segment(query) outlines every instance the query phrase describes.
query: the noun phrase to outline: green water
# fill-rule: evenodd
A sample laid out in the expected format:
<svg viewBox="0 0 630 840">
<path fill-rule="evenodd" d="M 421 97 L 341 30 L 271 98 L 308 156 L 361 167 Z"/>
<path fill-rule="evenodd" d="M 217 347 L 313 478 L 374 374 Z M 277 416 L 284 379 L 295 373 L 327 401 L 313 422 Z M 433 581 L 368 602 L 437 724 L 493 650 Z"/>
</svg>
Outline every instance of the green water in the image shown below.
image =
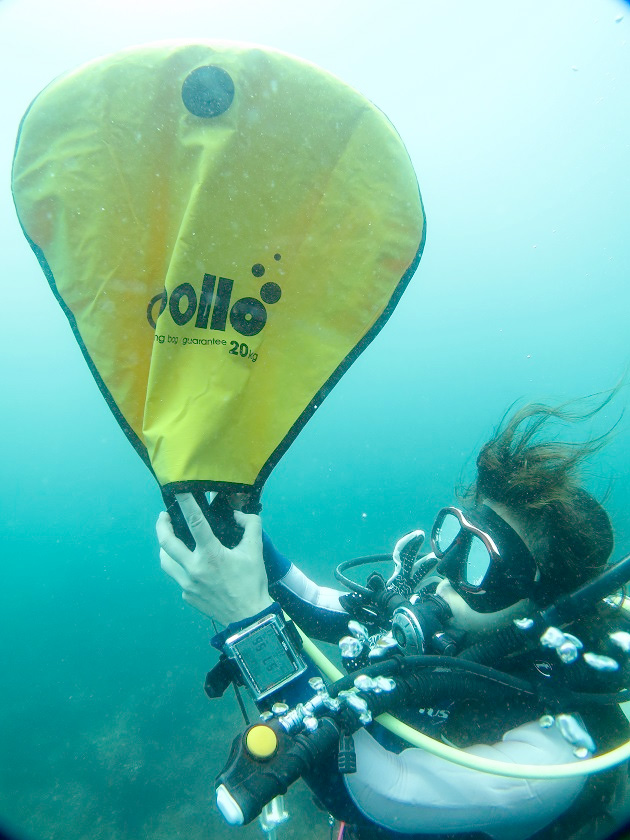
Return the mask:
<svg viewBox="0 0 630 840">
<path fill-rule="evenodd" d="M 331 583 L 334 563 L 352 556 L 390 550 L 398 536 L 413 527 L 429 527 L 437 509 L 452 500 L 454 486 L 472 477 L 475 453 L 509 405 L 516 399 L 563 400 L 611 387 L 625 371 L 629 361 L 630 265 L 630 5 L 617 0 L 549 0 L 444 4 L 427 0 L 387 2 L 180 2 L 176 4 L 0 0 L 0 58 L 3 86 L 0 144 L 2 247 L 0 274 L 3 310 L 0 344 L 3 362 L 1 541 L 0 819 L 36 840 L 146 840 L 263 837 L 256 824 L 240 833 L 225 827 L 214 806 L 213 780 L 241 723 L 232 697 L 210 705 L 202 693 L 203 674 L 215 660 L 208 648 L 210 624 L 182 603 L 178 590 L 159 568 L 153 527 L 162 503 L 158 489 L 110 415 L 14 216 L 9 189 L 10 166 L 19 119 L 34 96 L 55 76 L 89 59 L 137 43 L 173 38 L 211 38 L 263 43 L 311 60 L 356 87 L 386 113 L 402 136 L 417 172 L 428 216 L 427 244 L 419 269 L 386 327 L 330 395 L 271 476 L 264 495 L 264 523 L 279 547 L 323 583 Z M 617 556 L 630 550 L 629 422 L 624 418 L 586 477 L 589 488 L 606 498 L 617 536 Z M 279 831 L 279 838 L 327 838 L 330 830 L 302 787 L 287 798 L 292 820 Z M 598 419 L 593 431 L 611 426 L 628 403 L 627 388 Z"/>
</svg>

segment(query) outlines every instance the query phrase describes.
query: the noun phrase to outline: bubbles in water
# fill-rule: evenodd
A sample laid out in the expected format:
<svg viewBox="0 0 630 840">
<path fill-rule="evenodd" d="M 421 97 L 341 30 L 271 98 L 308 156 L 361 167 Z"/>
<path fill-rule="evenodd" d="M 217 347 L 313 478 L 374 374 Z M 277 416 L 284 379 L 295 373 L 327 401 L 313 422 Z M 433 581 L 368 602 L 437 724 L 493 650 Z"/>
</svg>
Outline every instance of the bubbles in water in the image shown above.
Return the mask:
<svg viewBox="0 0 630 840">
<path fill-rule="evenodd" d="M 353 637 L 346 636 L 341 639 L 338 644 L 339 644 L 340 651 L 343 658 L 355 658 L 361 654 L 363 647 L 363 643 L 357 639 Z"/>
<path fill-rule="evenodd" d="M 618 631 L 609 635 L 612 642 L 620 648 L 626 653 L 630 653 L 630 633 L 623 631 Z"/>
<path fill-rule="evenodd" d="M 561 733 L 566 740 L 577 748 L 583 750 L 587 750 L 591 752 L 595 752 L 596 748 L 592 738 L 576 718 L 571 715 L 561 714 L 556 717 L 556 723 Z"/>
<path fill-rule="evenodd" d="M 584 659 L 587 663 L 590 666 L 596 670 L 603 671 L 615 671 L 619 669 L 619 664 L 613 658 L 588 652 L 584 654 Z"/>
<path fill-rule="evenodd" d="M 560 629 L 553 627 L 549 627 L 541 637 L 540 640 L 544 647 L 557 648 L 561 646 L 565 639 L 564 633 Z"/>
</svg>

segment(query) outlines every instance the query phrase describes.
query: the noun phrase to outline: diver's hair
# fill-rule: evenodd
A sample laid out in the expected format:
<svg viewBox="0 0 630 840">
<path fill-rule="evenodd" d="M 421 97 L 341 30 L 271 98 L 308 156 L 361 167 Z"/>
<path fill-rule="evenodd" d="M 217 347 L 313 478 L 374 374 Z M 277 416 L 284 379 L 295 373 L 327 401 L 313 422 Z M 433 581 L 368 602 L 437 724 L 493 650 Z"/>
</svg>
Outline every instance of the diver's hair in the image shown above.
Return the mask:
<svg viewBox="0 0 630 840">
<path fill-rule="evenodd" d="M 504 505 L 512 511 L 526 533 L 527 541 L 540 568 L 540 579 L 535 600 L 541 605 L 547 604 L 563 593 L 572 591 L 603 569 L 613 549 L 613 533 L 609 518 L 602 506 L 580 485 L 580 467 L 606 444 L 614 428 L 595 438 L 580 442 L 566 442 L 557 438 L 557 423 L 569 425 L 589 419 L 606 406 L 617 392 L 619 386 L 599 397 L 594 409 L 591 397 L 556 406 L 534 403 L 526 405 L 512 414 L 508 411 L 491 439 L 483 445 L 477 459 L 477 479 L 464 495 L 478 503 L 485 499 Z"/>
</svg>

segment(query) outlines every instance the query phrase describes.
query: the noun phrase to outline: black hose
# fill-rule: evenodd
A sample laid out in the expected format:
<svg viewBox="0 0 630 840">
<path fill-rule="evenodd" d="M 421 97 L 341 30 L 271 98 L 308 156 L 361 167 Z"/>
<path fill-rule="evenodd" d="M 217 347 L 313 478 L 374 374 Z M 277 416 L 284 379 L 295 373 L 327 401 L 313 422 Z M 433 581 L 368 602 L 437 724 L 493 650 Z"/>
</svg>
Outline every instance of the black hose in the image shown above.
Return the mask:
<svg viewBox="0 0 630 840">
<path fill-rule="evenodd" d="M 432 670 L 427 672 L 411 671 L 403 675 L 398 675 L 395 680 L 395 688 L 390 692 L 375 693 L 367 692 L 360 694 L 367 702 L 373 716 L 410 707 L 414 702 L 426 706 L 438 705 L 444 701 L 474 699 L 485 696 L 490 688 L 495 703 L 498 695 L 508 695 L 525 692 L 535 701 L 539 701 L 530 685 L 525 689 L 512 685 L 503 680 L 492 680 L 488 676 L 464 671 L 457 674 L 440 670 Z"/>
<path fill-rule="evenodd" d="M 542 618 L 545 623 L 555 625 L 569 622 L 582 617 L 593 608 L 596 603 L 622 587 L 630 578 L 630 553 L 613 566 L 585 584 L 571 594 L 564 596 L 542 613 Z"/>
<path fill-rule="evenodd" d="M 405 657 L 398 656 L 363 668 L 342 678 L 329 687 L 329 694 L 334 697 L 341 691 L 351 689 L 354 685 L 354 681 L 359 674 L 371 677 L 380 676 L 399 676 L 406 677 L 414 672 L 419 668 L 428 668 L 439 669 L 449 673 L 453 671 L 464 672 L 483 678 L 498 685 L 528 694 L 536 694 L 535 688 L 527 681 L 481 664 L 445 656 L 429 655 L 418 655 Z"/>
<path fill-rule="evenodd" d="M 425 705 L 439 698 L 479 697 L 494 689 L 528 695 L 544 704 L 605 705 L 616 705 L 630 699 L 630 690 L 610 693 L 578 692 L 564 686 L 553 686 L 547 683 L 534 683 L 480 663 L 459 657 L 455 658 L 443 656 L 418 655 L 409 657 L 398 656 L 371 665 L 349 674 L 329 686 L 329 694 L 333 697 L 354 687 L 354 680 L 361 674 L 369 677 L 386 676 L 393 677 L 397 687 L 391 692 L 384 692 L 375 695 L 369 692 L 360 692 L 369 702 L 371 707 L 374 701 L 381 711 L 373 711 L 374 715 L 414 702 L 419 702 Z M 431 672 L 422 673 L 426 669 Z"/>
<path fill-rule="evenodd" d="M 373 564 L 392 560 L 392 554 L 387 554 L 369 555 L 356 558 L 340 563 L 334 570 L 334 575 L 348 590 L 359 593 L 371 599 L 375 594 L 373 590 L 354 581 L 343 573 L 348 569 L 369 564 Z"/>
<path fill-rule="evenodd" d="M 533 649 L 539 645 L 539 633 L 528 631 L 524 631 L 513 626 L 509 626 L 499 630 L 490 637 L 463 650 L 457 654 L 457 658 L 472 662 L 483 664 L 500 661 L 516 653 L 524 653 L 529 650 Z M 536 621 L 531 631 L 541 625 Z"/>
</svg>

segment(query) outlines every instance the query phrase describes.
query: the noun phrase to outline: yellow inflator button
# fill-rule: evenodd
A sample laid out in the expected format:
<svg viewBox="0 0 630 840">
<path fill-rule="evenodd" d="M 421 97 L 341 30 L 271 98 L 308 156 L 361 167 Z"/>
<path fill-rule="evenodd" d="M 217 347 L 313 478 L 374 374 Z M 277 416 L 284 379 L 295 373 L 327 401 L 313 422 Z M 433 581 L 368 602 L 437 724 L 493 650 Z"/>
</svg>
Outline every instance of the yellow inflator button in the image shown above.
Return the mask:
<svg viewBox="0 0 630 840">
<path fill-rule="evenodd" d="M 262 760 L 269 758 L 275 753 L 278 743 L 275 732 L 269 727 L 265 725 L 254 725 L 247 733 L 245 739 L 245 746 L 252 757 Z"/>
</svg>

